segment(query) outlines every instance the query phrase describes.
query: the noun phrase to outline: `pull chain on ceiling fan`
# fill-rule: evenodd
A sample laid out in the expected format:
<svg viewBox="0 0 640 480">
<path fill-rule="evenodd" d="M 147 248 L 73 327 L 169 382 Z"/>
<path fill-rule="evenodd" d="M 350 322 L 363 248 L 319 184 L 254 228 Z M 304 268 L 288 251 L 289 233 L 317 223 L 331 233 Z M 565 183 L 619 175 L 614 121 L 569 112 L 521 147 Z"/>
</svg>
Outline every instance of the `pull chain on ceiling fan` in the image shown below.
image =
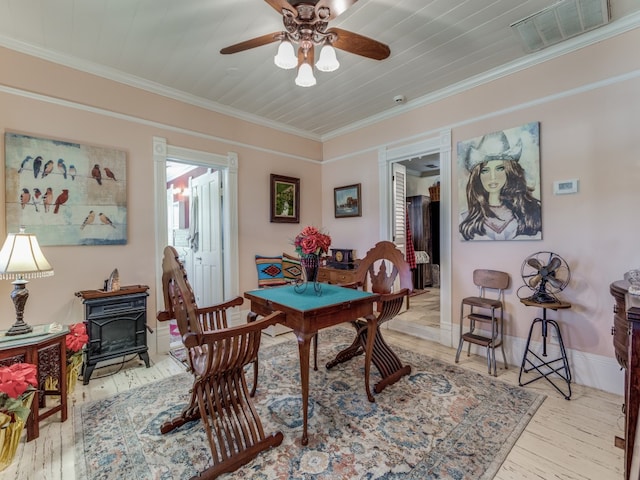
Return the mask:
<svg viewBox="0 0 640 480">
<path fill-rule="evenodd" d="M 329 72 L 337 70 L 340 66 L 334 48 L 378 60 L 383 60 L 391 54 L 388 46 L 370 38 L 348 31 L 337 28 L 328 29 L 328 23 L 358 1 L 356 0 L 276 0 L 265 0 L 269 5 L 282 14 L 285 30 L 261 36 L 223 48 L 220 54 L 231 54 L 257 47 L 277 41 L 281 42 L 273 62 L 282 69 L 292 69 L 298 66 L 298 74 L 295 81 L 297 85 L 306 87 L 316 85 L 316 80 L 313 74 L 315 47 L 321 47 L 318 62 L 314 65 L 319 71 Z M 297 56 L 293 44 L 298 45 Z"/>
</svg>

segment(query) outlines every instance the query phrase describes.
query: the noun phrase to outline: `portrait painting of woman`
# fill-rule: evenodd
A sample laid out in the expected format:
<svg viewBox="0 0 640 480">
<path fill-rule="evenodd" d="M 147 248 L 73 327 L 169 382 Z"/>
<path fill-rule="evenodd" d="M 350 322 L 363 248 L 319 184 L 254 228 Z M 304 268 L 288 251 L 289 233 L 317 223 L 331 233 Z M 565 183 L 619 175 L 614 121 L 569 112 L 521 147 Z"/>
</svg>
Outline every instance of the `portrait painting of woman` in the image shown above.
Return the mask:
<svg viewBox="0 0 640 480">
<path fill-rule="evenodd" d="M 460 215 L 459 232 L 462 240 L 536 240 L 542 238 L 542 226 L 540 193 L 539 122 L 531 122 L 523 126 L 487 134 L 481 137 L 458 143 L 458 159 L 460 203 Z"/>
</svg>

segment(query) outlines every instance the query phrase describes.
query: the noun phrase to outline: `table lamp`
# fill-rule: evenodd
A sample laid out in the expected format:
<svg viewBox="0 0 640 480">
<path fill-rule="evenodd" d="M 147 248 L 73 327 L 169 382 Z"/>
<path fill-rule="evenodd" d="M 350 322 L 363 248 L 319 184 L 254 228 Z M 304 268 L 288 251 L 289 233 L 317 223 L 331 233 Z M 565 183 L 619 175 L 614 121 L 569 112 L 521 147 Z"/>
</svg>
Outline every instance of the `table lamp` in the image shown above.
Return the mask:
<svg viewBox="0 0 640 480">
<path fill-rule="evenodd" d="M 29 295 L 26 285 L 29 279 L 52 276 L 55 272 L 42 253 L 35 234 L 27 234 L 22 226 L 19 233 L 9 233 L 0 252 L 0 280 L 13 280 L 14 288 L 11 295 L 16 311 L 16 321 L 6 333 L 7 336 L 29 333 L 34 329 L 23 321 L 24 308 Z"/>
</svg>

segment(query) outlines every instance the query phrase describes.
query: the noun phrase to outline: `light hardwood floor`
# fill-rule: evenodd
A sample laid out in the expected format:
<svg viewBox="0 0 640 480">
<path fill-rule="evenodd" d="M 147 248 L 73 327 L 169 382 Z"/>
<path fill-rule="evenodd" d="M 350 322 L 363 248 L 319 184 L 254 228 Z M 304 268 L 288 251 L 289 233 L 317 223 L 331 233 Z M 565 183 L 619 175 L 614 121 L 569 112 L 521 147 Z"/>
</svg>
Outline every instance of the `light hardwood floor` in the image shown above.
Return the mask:
<svg viewBox="0 0 640 480">
<path fill-rule="evenodd" d="M 500 480 L 556 479 L 571 480 L 610 480 L 623 478 L 623 450 L 614 447 L 614 435 L 622 436 L 624 417 L 621 411 L 622 397 L 579 385 L 573 385 L 573 395 L 570 401 L 565 400 L 543 379 L 524 388 L 548 395 L 516 443 L 495 479 Z M 89 384 L 85 387 L 80 380 L 70 399 L 69 419 L 64 423 L 58 422 L 59 414 L 42 421 L 39 439 L 26 443 L 24 436 L 13 464 L 0 475 L 3 480 L 17 479 L 24 480 L 30 479 L 64 480 L 75 479 L 74 454 L 74 409 L 83 403 L 95 400 L 184 371 L 180 365 L 166 353 L 152 359 L 152 366 L 148 370 L 138 359 L 127 362 L 120 372 L 116 366 L 95 370 Z M 385 330 L 385 339 L 392 345 L 398 345 L 453 364 L 456 350 L 390 330 Z M 486 375 L 486 361 L 484 356 L 462 356 L 459 366 Z M 498 379 L 517 386 L 519 368 L 512 366 L 507 370 L 499 369 Z M 273 338 L 263 334 L 263 346 L 283 341 L 295 341 L 292 333 Z M 402 388 L 400 383 L 389 388 Z"/>
</svg>

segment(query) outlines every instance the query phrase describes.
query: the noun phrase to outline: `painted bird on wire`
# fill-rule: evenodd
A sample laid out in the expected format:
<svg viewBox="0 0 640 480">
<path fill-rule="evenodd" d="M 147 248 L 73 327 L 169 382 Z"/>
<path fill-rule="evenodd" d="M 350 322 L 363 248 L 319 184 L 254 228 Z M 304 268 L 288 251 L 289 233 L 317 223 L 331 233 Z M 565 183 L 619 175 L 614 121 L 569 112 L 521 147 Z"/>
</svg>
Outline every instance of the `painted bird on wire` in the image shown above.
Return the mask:
<svg viewBox="0 0 640 480">
<path fill-rule="evenodd" d="M 104 170 L 107 177 L 112 179 L 115 181 L 117 181 L 114 174 L 109 168 L 105 167 Z"/>
<path fill-rule="evenodd" d="M 39 188 L 34 188 L 33 191 L 34 196 L 33 200 L 33 204 L 36 212 L 40 212 L 39 211 L 37 204 L 42 194 Z"/>
<path fill-rule="evenodd" d="M 57 198 L 55 202 L 54 214 L 57 214 L 59 210 L 60 205 L 63 205 L 68 199 L 68 189 L 63 189 L 62 192 Z"/>
<path fill-rule="evenodd" d="M 27 156 L 21 163 L 21 165 L 18 171 L 20 174 L 27 165 L 30 160 L 32 160 L 32 158 L 31 156 Z"/>
<path fill-rule="evenodd" d="M 76 168 L 73 164 L 69 166 L 69 174 L 71 177 L 72 181 L 74 180 L 77 172 L 76 173 Z"/>
<path fill-rule="evenodd" d="M 99 213 L 99 218 L 100 220 L 103 224 L 112 226 L 113 228 L 117 228 L 116 227 L 108 217 L 102 213 Z"/>
<path fill-rule="evenodd" d="M 47 161 L 44 167 L 42 175 L 42 178 L 44 178 L 52 172 L 54 165 L 54 164 L 53 160 L 48 160 L 50 161 Z"/>
<path fill-rule="evenodd" d="M 96 163 L 93 168 L 91 173 L 92 177 L 96 180 L 99 185 L 102 185 L 101 179 L 102 179 L 101 171 L 100 170 L 100 166 Z"/>
<path fill-rule="evenodd" d="M 63 176 L 64 179 L 67 179 L 67 168 L 65 164 L 63 159 L 59 158 L 57 162 L 57 167 Z"/>
<path fill-rule="evenodd" d="M 30 194 L 28 189 L 27 188 L 23 188 L 20 197 L 20 202 L 23 210 L 25 207 L 25 205 L 29 203 L 31 199 L 31 194 Z"/>
<path fill-rule="evenodd" d="M 34 178 L 37 178 L 42 164 L 42 160 L 43 160 L 41 156 L 37 156 L 34 160 L 33 164 L 33 168 Z"/>
<path fill-rule="evenodd" d="M 43 197 L 43 201 L 45 212 L 48 212 L 50 207 L 53 203 L 53 195 L 52 188 L 48 187 L 45 192 L 44 196 Z"/>
<path fill-rule="evenodd" d="M 81 230 L 85 228 L 85 226 L 93 223 L 95 219 L 95 214 L 93 210 L 92 209 L 84 220 L 80 228 L 81 228 Z"/>
</svg>

